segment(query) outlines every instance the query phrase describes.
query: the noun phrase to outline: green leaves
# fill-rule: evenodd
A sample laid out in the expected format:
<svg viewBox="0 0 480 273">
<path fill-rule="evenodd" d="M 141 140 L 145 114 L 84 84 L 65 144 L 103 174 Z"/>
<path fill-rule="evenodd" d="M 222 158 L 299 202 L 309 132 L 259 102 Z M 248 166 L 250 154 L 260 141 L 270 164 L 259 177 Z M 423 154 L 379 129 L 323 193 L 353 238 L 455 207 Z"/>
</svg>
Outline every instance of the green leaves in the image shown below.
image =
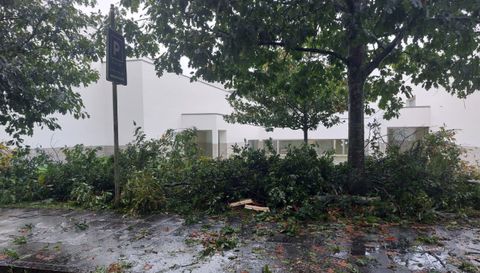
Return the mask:
<svg viewBox="0 0 480 273">
<path fill-rule="evenodd" d="M 90 34 L 97 24 L 98 15 L 84 13 L 78 7 L 83 5 L 93 6 L 96 1 L 61 1 L 20 0 L 3 3 L 0 7 L 0 35 L 2 39 L 0 46 L 0 110 L 0 126 L 4 127 L 6 132 L 12 136 L 12 142 L 21 143 L 23 135 L 31 135 L 35 125 L 52 129 L 58 129 L 57 119 L 51 116 L 53 113 L 70 114 L 77 118 L 83 118 L 88 115 L 82 110 L 83 105 L 79 94 L 74 91 L 75 87 L 86 85 L 98 79 L 98 73 L 91 68 L 91 63 L 97 60 L 100 54 L 93 38 Z"/>
<path fill-rule="evenodd" d="M 331 66 L 327 67 L 318 62 L 297 61 L 283 51 L 277 50 L 275 59 L 263 65 L 254 67 L 247 73 L 238 74 L 232 85 L 235 90 L 228 99 L 235 111 L 226 117 L 227 121 L 271 127 L 289 128 L 294 130 L 299 129 L 306 131 L 315 129 L 321 124 L 328 127 L 339 122 L 339 118 L 335 114 L 345 111 L 347 107 L 346 90 L 346 84 L 343 79 L 343 75 L 338 67 Z"/>
</svg>

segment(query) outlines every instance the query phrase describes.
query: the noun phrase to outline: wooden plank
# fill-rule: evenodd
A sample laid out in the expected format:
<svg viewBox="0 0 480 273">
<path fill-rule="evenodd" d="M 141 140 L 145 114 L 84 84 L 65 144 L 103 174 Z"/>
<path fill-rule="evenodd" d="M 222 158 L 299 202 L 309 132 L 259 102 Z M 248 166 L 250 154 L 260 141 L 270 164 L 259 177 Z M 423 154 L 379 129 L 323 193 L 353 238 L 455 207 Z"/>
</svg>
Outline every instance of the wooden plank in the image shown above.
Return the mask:
<svg viewBox="0 0 480 273">
<path fill-rule="evenodd" d="M 271 210 L 267 207 L 264 207 L 252 205 L 245 205 L 245 209 L 246 209 L 257 211 L 264 212 L 268 212 Z"/>
<path fill-rule="evenodd" d="M 254 203 L 252 199 L 243 199 L 245 200 L 241 200 L 237 202 L 231 203 L 228 205 L 231 207 L 236 207 Z"/>
</svg>

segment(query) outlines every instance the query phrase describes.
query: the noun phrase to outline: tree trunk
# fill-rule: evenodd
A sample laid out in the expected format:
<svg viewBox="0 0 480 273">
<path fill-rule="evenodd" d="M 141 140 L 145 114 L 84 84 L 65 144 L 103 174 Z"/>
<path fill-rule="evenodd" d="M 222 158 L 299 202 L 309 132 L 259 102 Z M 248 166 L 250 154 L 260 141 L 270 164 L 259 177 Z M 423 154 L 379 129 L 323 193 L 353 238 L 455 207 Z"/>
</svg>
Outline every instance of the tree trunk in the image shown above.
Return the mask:
<svg viewBox="0 0 480 273">
<path fill-rule="evenodd" d="M 348 81 L 349 94 L 348 117 L 348 143 L 349 147 L 348 152 L 348 162 L 351 167 L 359 172 L 359 174 L 363 174 L 364 166 L 365 151 L 364 149 L 365 145 L 364 138 L 364 92 L 363 88 L 364 84 L 364 79 L 357 74 L 359 69 L 357 68 L 349 68 Z"/>
<path fill-rule="evenodd" d="M 309 122 L 309 117 L 306 104 L 304 101 L 302 108 L 302 121 L 303 139 L 305 144 L 308 144 L 308 138 Z"/>
<path fill-rule="evenodd" d="M 349 92 L 348 109 L 349 113 L 348 134 L 349 145 L 348 156 L 348 163 L 352 168 L 351 179 L 357 181 L 356 178 L 361 178 L 364 173 L 364 158 L 365 160 L 364 147 L 364 83 L 366 78 L 363 71 L 366 60 L 366 47 L 361 36 L 362 30 L 361 21 L 359 16 L 361 1 L 348 1 L 351 15 L 350 19 L 347 25 L 349 43 L 348 48 L 348 84 Z"/>
<path fill-rule="evenodd" d="M 303 139 L 305 144 L 308 144 L 308 127 L 305 127 L 301 130 L 303 130 Z"/>
</svg>

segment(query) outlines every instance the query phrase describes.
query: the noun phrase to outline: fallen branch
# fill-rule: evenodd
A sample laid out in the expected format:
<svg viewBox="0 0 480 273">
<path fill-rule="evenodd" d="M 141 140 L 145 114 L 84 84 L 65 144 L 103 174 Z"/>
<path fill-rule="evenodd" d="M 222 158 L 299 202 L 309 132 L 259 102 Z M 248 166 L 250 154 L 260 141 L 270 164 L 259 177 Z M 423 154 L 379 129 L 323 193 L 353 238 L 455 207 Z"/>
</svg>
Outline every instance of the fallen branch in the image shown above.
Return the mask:
<svg viewBox="0 0 480 273">
<path fill-rule="evenodd" d="M 431 251 L 426 251 L 426 253 L 430 255 L 436 259 L 445 269 L 446 267 L 445 263 L 436 255 L 436 254 Z"/>
</svg>

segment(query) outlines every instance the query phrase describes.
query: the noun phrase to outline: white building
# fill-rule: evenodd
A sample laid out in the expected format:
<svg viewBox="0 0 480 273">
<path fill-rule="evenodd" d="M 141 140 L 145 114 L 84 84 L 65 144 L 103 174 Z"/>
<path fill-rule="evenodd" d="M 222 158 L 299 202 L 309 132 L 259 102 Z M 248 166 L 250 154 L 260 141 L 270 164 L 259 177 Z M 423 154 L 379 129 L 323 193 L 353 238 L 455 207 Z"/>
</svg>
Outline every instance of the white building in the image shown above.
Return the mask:
<svg viewBox="0 0 480 273">
<path fill-rule="evenodd" d="M 145 60 L 130 60 L 127 65 L 128 69 L 128 86 L 118 86 L 119 132 L 120 145 L 124 145 L 133 140 L 135 125 L 143 127 L 147 137 L 156 138 L 160 136 L 168 129 L 180 130 L 195 127 L 198 131 L 198 140 L 207 155 L 226 157 L 230 152 L 231 146 L 236 143 L 242 145 L 247 141 L 253 146 L 262 146 L 262 140 L 272 138 L 274 146 L 279 152 L 284 153 L 289 144 L 301 143 L 303 135 L 300 130 L 276 129 L 272 132 L 267 132 L 262 127 L 226 123 L 221 116 L 232 111 L 226 99 L 229 92 L 218 85 L 201 82 L 192 82 L 185 76 L 166 73 L 160 78 L 156 76 L 153 64 Z M 401 118 L 389 121 L 382 121 L 380 112 L 366 119 L 365 124 L 376 118 L 382 123 L 382 134 L 394 136 L 406 135 L 410 141 L 415 139 L 415 131 L 436 130 L 442 126 L 458 130 L 457 138 L 458 143 L 470 149 L 469 159 L 473 161 L 480 159 L 480 125 L 476 120 L 480 115 L 480 93 L 472 95 L 466 100 L 458 99 L 440 90 L 427 92 L 419 88 L 415 92 L 416 98 L 410 101 L 408 106 L 401 110 Z M 36 129 L 33 137 L 25 138 L 25 144 L 35 147 L 50 148 L 58 148 L 80 144 L 103 147 L 105 152 L 110 153 L 113 145 L 112 93 L 110 83 L 105 80 L 105 64 L 98 63 L 96 68 L 101 72 L 100 79 L 97 83 L 78 90 L 82 96 L 89 119 L 77 120 L 69 116 L 58 116 L 62 130 L 53 131 Z M 322 127 L 309 133 L 310 142 L 319 144 L 319 151 L 334 150 L 336 161 L 344 161 L 348 150 L 346 114 L 341 124 L 328 129 Z M 9 139 L 2 129 L 0 130 L 0 141 Z"/>
</svg>

